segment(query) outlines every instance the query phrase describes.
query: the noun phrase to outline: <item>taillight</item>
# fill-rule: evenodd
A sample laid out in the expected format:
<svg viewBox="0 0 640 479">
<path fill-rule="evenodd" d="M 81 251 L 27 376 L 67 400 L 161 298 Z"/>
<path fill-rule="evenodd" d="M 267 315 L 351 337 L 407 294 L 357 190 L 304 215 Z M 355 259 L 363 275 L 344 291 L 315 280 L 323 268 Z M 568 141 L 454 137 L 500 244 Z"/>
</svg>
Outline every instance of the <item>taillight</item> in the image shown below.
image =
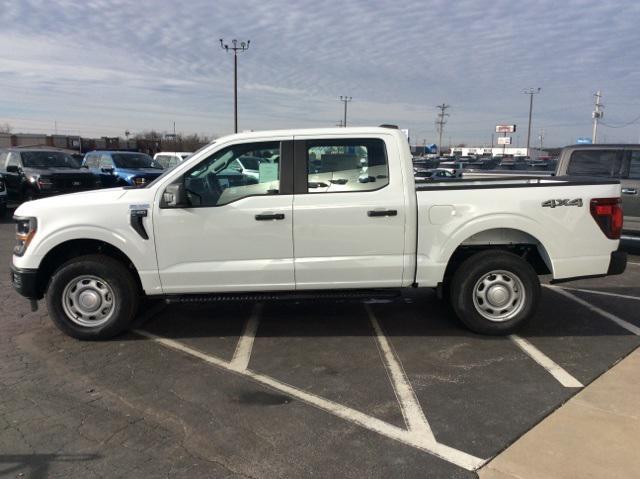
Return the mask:
<svg viewBox="0 0 640 479">
<path fill-rule="evenodd" d="M 591 200 L 590 205 L 591 214 L 605 235 L 610 239 L 619 239 L 620 237 L 623 225 L 623 212 L 620 203 L 620 198 L 596 198 Z"/>
</svg>

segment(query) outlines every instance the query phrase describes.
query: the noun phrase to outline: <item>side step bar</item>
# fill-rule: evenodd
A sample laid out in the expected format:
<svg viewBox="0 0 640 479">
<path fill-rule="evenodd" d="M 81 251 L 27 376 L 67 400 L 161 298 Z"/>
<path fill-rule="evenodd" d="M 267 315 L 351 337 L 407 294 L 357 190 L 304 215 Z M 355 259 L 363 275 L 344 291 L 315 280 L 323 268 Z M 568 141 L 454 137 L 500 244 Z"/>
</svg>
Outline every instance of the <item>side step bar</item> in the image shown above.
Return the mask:
<svg viewBox="0 0 640 479">
<path fill-rule="evenodd" d="M 382 299 L 395 298 L 401 296 L 401 289 L 373 289 L 371 290 L 343 290 L 272 292 L 223 293 L 207 294 L 173 295 L 168 295 L 164 297 L 165 303 L 170 304 L 207 303 L 220 302 L 243 301 L 275 301 L 308 300 L 337 300 L 368 299 Z"/>
</svg>

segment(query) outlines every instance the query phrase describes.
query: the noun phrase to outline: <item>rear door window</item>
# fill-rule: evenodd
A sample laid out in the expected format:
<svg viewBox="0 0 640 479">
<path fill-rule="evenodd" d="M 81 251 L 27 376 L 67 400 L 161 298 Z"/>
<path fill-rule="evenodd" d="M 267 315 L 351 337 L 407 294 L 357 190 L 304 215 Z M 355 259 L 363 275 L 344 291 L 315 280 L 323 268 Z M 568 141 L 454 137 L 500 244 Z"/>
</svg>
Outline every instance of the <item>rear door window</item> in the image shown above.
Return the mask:
<svg viewBox="0 0 640 479">
<path fill-rule="evenodd" d="M 630 153 L 630 159 L 628 172 L 627 179 L 640 179 L 640 150 L 632 150 Z"/>
<path fill-rule="evenodd" d="M 389 183 L 389 172 L 386 152 L 384 141 L 380 139 L 350 139 L 346 140 L 319 140 L 307 141 L 306 148 L 308 175 L 308 193 L 318 193 L 368 191 L 381 189 Z"/>
<path fill-rule="evenodd" d="M 619 178 L 622 164 L 621 150 L 579 150 L 572 153 L 570 159 L 567 174 L 575 176 L 585 176 L 609 178 Z"/>
</svg>

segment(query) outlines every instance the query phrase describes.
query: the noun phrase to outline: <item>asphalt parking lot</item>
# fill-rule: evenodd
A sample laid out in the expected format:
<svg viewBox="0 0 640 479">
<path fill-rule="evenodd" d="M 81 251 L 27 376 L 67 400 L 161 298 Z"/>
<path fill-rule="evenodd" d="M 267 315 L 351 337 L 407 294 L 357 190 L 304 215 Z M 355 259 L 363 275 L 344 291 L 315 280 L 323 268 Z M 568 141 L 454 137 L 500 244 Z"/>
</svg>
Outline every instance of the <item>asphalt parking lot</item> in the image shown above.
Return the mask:
<svg viewBox="0 0 640 479">
<path fill-rule="evenodd" d="M 621 276 L 562 284 L 563 289 L 545 287 L 537 316 L 518 336 L 500 338 L 484 337 L 466 331 L 432 292 L 388 301 L 319 301 L 279 303 L 221 303 L 205 305 L 149 305 L 137 322 L 135 331 L 110 342 L 80 342 L 62 335 L 48 319 L 44 304 L 35 314 L 9 284 L 7 259 L 13 245 L 13 224 L 0 223 L 0 254 L 5 260 L 0 272 L 1 321 L 0 330 L 0 477 L 354 477 L 475 477 L 475 469 L 493 457 L 640 344 L 640 255 L 632 246 L 627 272 Z"/>
</svg>

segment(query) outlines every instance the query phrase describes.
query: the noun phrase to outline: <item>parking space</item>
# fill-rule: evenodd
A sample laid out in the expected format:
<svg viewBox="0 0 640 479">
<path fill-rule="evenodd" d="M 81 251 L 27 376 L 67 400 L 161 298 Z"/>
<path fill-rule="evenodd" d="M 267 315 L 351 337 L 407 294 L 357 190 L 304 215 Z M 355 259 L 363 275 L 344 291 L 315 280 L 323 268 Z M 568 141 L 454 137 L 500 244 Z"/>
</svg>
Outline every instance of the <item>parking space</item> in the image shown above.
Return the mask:
<svg viewBox="0 0 640 479">
<path fill-rule="evenodd" d="M 506 447 L 640 344 L 638 306 L 640 299 L 640 257 L 632 247 L 631 265 L 623 276 L 543 287 L 541 307 L 532 322 L 515 336 L 492 338 L 470 333 L 453 318 L 449 308 L 430 291 L 389 301 L 327 301 L 244 303 L 232 302 L 203 305 L 149 305 L 137 322 L 136 331 L 110 342 L 78 342 L 59 333 L 47 319 L 45 309 L 30 314 L 27 303 L 10 289 L 6 265 L 0 275 L 0 295 L 3 307 L 0 341 L 0 474 L 80 475 L 198 477 L 475 477 L 474 470 Z M 0 227 L 0 255 L 8 257 L 12 244 L 13 225 L 3 223 Z"/>
</svg>

